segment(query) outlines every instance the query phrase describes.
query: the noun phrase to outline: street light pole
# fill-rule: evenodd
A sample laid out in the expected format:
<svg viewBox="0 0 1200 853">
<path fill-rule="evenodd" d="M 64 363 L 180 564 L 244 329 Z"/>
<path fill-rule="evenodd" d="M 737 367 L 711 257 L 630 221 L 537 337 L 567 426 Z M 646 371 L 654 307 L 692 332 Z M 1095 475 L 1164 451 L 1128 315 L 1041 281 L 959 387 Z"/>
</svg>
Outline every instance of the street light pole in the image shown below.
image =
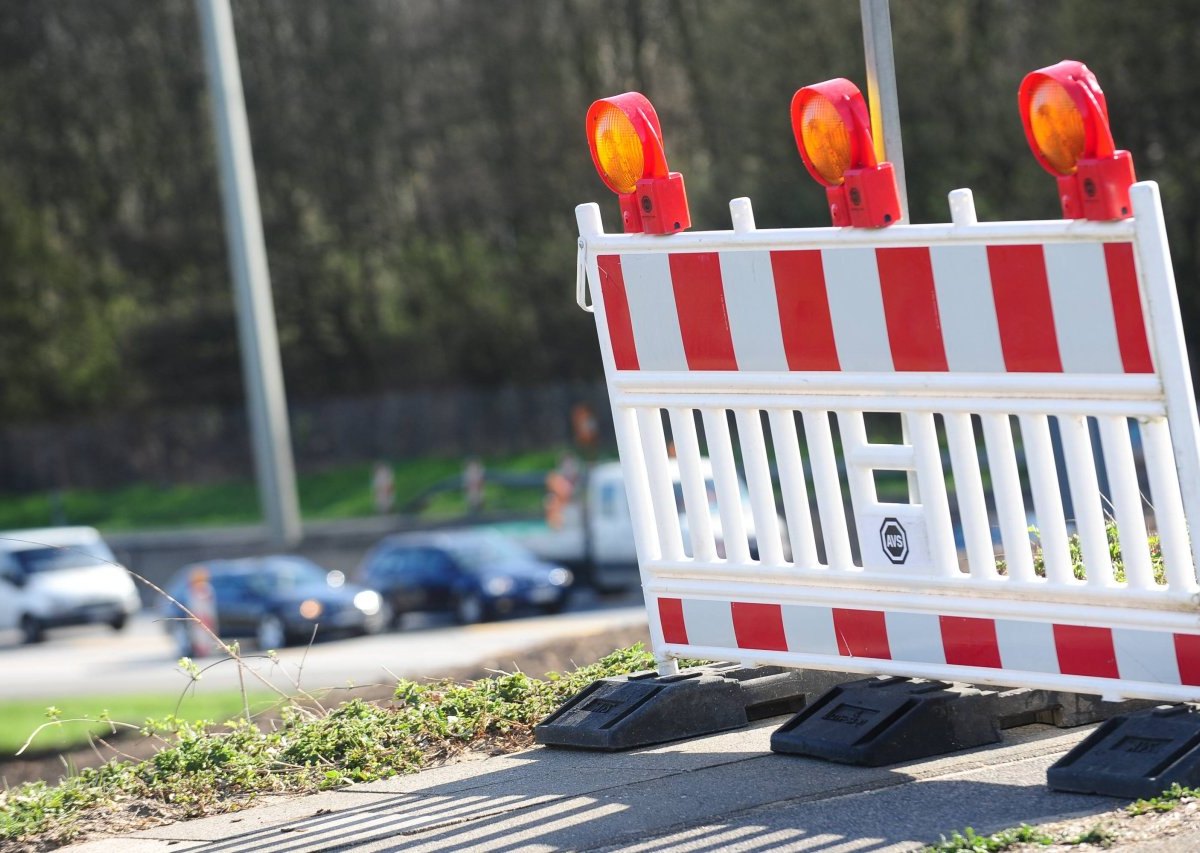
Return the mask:
<svg viewBox="0 0 1200 853">
<path fill-rule="evenodd" d="M 196 0 L 201 27 L 220 171 L 222 200 L 237 313 L 241 355 L 260 500 L 270 537 L 277 548 L 296 544 L 302 536 L 289 426 L 269 274 L 237 52 L 229 0 Z"/>
</svg>

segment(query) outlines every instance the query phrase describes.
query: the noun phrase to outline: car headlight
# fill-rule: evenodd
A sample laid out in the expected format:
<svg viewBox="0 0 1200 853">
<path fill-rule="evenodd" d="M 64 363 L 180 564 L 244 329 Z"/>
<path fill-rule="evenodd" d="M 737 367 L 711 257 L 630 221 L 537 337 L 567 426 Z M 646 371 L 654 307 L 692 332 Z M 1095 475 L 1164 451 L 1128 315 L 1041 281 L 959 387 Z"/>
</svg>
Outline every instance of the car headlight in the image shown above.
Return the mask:
<svg viewBox="0 0 1200 853">
<path fill-rule="evenodd" d="M 369 590 L 364 590 L 359 592 L 354 596 L 353 603 L 355 607 L 366 615 L 371 616 L 379 612 L 382 604 L 381 597 L 375 591 Z"/>
<path fill-rule="evenodd" d="M 548 580 L 551 585 L 558 586 L 564 586 L 570 584 L 573 580 L 573 576 L 572 572 L 564 568 L 559 567 L 550 571 L 548 575 Z"/>
<path fill-rule="evenodd" d="M 491 577 L 484 584 L 484 588 L 487 593 L 493 596 L 501 596 L 507 594 L 513 589 L 514 583 L 512 578 L 508 577 Z"/>
</svg>

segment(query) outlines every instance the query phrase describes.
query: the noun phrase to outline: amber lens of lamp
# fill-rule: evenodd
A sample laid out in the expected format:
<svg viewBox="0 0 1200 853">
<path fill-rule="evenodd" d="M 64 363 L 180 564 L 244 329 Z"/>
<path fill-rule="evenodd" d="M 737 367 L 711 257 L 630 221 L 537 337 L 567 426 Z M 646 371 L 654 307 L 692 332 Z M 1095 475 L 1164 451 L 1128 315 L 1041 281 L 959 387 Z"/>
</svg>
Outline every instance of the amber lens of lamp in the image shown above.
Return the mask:
<svg viewBox="0 0 1200 853">
<path fill-rule="evenodd" d="M 594 116 L 593 136 L 597 158 L 601 171 L 618 193 L 630 193 L 635 190 L 637 181 L 644 175 L 644 156 L 641 141 L 630 118 L 616 106 L 606 103 Z"/>
<path fill-rule="evenodd" d="M 1062 175 L 1074 174 L 1085 147 L 1086 132 L 1083 117 L 1071 96 L 1061 84 L 1049 78 L 1039 81 L 1030 98 L 1029 119 L 1033 135 L 1038 148 L 1052 169 Z"/>
<path fill-rule="evenodd" d="M 845 171 L 851 166 L 851 140 L 844 121 L 834 105 L 828 98 L 820 94 L 811 94 L 804 105 L 801 122 L 801 143 L 813 167 L 828 185 L 835 186 L 843 183 Z"/>
</svg>

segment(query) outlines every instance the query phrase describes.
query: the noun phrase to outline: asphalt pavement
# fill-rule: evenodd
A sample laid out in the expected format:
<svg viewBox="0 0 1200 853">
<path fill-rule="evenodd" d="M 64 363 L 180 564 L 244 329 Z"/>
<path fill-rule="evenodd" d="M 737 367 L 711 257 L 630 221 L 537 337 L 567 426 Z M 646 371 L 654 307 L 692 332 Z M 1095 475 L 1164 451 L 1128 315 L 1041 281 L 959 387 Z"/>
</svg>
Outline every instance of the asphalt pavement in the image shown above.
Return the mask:
<svg viewBox="0 0 1200 853">
<path fill-rule="evenodd" d="M 1111 798 L 1050 792 L 1045 785 L 1045 769 L 1091 730 L 1030 726 L 1006 731 L 1000 744 L 955 755 L 880 768 L 853 767 L 769 752 L 769 733 L 785 719 L 777 717 L 742 730 L 622 753 L 579 752 L 541 747 L 513 755 L 471 759 L 421 773 L 311 796 L 283 799 L 237 813 L 184 822 L 65 848 L 73 853 L 154 853 L 172 851 L 287 853 L 326 851 L 631 851 L 639 853 L 674 851 L 913 851 L 967 826 L 984 833 L 1018 825 L 1104 812 L 1122 804 Z"/>
<path fill-rule="evenodd" d="M 439 677 L 485 660 L 534 648 L 567 637 L 592 635 L 615 629 L 645 624 L 646 614 L 640 596 L 598 599 L 583 592 L 572 601 L 570 613 L 509 619 L 469 626 L 456 626 L 451 620 L 416 616 L 406 624 L 406 630 L 280 650 L 274 661 L 263 657 L 244 644 L 247 665 L 265 679 L 291 695 L 299 686 L 309 690 L 394 683 L 397 677 Z M 185 689 L 191 679 L 176 666 L 178 655 L 159 621 L 144 613 L 119 634 L 99 625 L 53 631 L 45 643 L 22 647 L 16 634 L 0 638 L 0 701 L 24 698 L 50 699 L 101 694 L 162 692 Z M 237 689 L 240 685 L 237 667 L 216 657 L 197 661 L 205 668 L 200 689 Z M 256 689 L 255 678 L 247 678 L 248 687 Z"/>
</svg>

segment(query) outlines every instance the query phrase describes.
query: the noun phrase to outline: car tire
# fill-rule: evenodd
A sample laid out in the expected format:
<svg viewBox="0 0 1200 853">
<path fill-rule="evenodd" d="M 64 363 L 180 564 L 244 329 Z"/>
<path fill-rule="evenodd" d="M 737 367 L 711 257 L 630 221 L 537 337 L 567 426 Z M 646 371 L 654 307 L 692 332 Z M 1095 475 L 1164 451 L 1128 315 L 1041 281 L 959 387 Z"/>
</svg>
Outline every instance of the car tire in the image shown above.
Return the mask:
<svg viewBox="0 0 1200 853">
<path fill-rule="evenodd" d="M 121 615 L 114 617 L 108 621 L 108 625 L 115 631 L 119 632 L 124 630 L 127 626 L 128 622 L 127 614 L 121 614 Z"/>
<path fill-rule="evenodd" d="M 20 624 L 20 628 L 23 644 L 30 645 L 40 643 L 45 639 L 45 627 L 37 618 L 29 614 L 25 614 L 21 617 Z"/>
<path fill-rule="evenodd" d="M 287 645 L 287 635 L 285 626 L 281 618 L 274 614 L 265 614 L 259 621 L 255 634 L 257 646 L 260 651 L 267 651 L 282 648 Z"/>
<path fill-rule="evenodd" d="M 566 606 L 568 597 L 564 595 L 557 600 L 541 606 L 542 612 L 547 615 L 555 615 L 561 613 Z"/>
<path fill-rule="evenodd" d="M 455 616 L 457 623 L 465 625 L 474 624 L 485 621 L 487 615 L 485 605 L 481 596 L 476 591 L 459 594 L 455 603 Z"/>
<path fill-rule="evenodd" d="M 190 621 L 185 619 L 178 619 L 171 624 L 170 635 L 178 656 L 192 658 L 196 656 L 191 634 Z"/>
</svg>

